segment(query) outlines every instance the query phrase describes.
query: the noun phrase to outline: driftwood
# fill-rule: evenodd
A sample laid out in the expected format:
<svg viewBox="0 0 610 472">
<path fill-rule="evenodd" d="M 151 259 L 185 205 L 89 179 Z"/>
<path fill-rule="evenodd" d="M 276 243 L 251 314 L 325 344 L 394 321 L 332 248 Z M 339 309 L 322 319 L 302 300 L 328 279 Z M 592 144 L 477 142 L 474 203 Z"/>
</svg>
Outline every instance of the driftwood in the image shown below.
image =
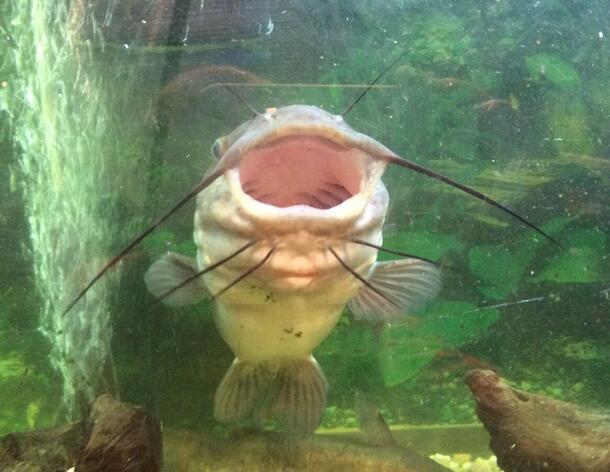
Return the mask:
<svg viewBox="0 0 610 472">
<path fill-rule="evenodd" d="M 97 472 L 130 471 L 155 472 L 161 470 L 162 460 L 162 443 L 160 425 L 144 408 L 121 403 L 108 395 L 102 395 L 96 399 L 92 406 L 90 417 L 95 423 L 78 467 L 78 472 Z"/>
<path fill-rule="evenodd" d="M 81 421 L 67 424 L 57 428 L 43 429 L 25 433 L 11 433 L 0 438 L 0 470 L 14 472 L 41 472 L 65 470 L 77 463 L 83 452 L 86 438 L 90 435 L 90 422 Z"/>
<path fill-rule="evenodd" d="M 560 472 L 610 472 L 610 413 L 591 410 L 540 395 L 532 394 L 513 388 L 491 371 L 485 370 L 473 370 L 466 375 L 466 382 L 476 399 L 477 405 L 477 414 L 491 435 L 490 446 L 497 456 L 498 464 L 504 471 L 533 472 L 545 471 Z"/>
<path fill-rule="evenodd" d="M 157 472 L 161 470 L 161 435 L 159 423 L 142 408 L 118 402 L 108 395 L 101 395 L 92 405 L 90 418 L 58 427 L 22 433 L 12 433 L 0 438 L 0 472 L 48 472 L 65 471 L 74 468 L 80 472 Z"/>
</svg>

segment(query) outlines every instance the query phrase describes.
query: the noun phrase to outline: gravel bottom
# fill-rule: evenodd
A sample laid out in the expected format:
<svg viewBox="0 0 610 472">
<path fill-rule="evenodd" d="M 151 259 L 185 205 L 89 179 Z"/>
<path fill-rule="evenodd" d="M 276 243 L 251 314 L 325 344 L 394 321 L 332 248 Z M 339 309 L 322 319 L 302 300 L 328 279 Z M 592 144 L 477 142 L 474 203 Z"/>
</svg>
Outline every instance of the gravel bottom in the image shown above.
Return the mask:
<svg viewBox="0 0 610 472">
<path fill-rule="evenodd" d="M 430 456 L 431 459 L 452 471 L 459 472 L 465 471 L 474 472 L 503 472 L 498 466 L 496 456 L 493 455 L 486 459 L 481 457 L 472 457 L 472 455 L 467 453 L 462 453 L 454 454 L 450 456 L 438 453 Z"/>
</svg>

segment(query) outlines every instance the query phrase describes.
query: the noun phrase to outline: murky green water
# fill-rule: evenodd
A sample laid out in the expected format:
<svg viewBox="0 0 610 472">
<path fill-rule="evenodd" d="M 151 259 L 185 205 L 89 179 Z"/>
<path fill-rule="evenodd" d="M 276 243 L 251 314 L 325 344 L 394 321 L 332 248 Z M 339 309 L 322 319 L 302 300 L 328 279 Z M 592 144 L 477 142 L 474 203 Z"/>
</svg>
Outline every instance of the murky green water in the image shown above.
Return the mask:
<svg viewBox="0 0 610 472">
<path fill-rule="evenodd" d="M 383 328 L 350 321 L 349 313 L 315 353 L 331 384 L 323 428 L 357 426 L 353 395 L 359 389 L 373 399 L 390 424 L 436 424 L 477 423 L 472 400 L 462 378 L 469 368 L 493 368 L 522 388 L 590 407 L 610 407 L 609 227 L 610 215 L 610 11 L 605 1 L 325 2 L 190 2 L 189 10 L 159 8 L 161 2 L 113 1 L 54 6 L 41 0 L 7 1 L 0 8 L 0 138 L 1 168 L 0 247 L 0 434 L 54 424 L 78 415 L 96 394 L 109 390 L 127 401 L 147 406 L 168 426 L 207 431 L 227 429 L 213 420 L 213 393 L 233 357 L 214 327 L 211 302 L 183 308 L 165 308 L 146 293 L 142 273 L 166 249 L 192 255 L 192 202 L 154 232 L 65 317 L 61 311 L 106 261 L 193 186 L 213 162 L 211 143 L 249 118 L 251 112 L 219 83 L 229 83 L 256 110 L 304 102 L 338 114 L 398 55 L 407 53 L 350 112 L 347 122 L 402 155 L 489 195 L 533 222 L 563 245 L 563 250 L 502 212 L 441 183 L 402 169 L 390 169 L 384 178 L 392 201 L 383 246 L 441 261 L 445 270 L 441 297 L 405 322 Z"/>
</svg>

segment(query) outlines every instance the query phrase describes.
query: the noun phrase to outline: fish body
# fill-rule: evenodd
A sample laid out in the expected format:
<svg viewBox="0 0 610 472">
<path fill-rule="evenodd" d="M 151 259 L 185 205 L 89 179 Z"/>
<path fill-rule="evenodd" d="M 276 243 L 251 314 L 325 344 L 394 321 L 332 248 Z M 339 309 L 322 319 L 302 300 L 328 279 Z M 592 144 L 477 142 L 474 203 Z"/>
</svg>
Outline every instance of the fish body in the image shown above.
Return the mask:
<svg viewBox="0 0 610 472">
<path fill-rule="evenodd" d="M 194 238 L 198 248 L 198 267 L 203 268 L 233 252 L 250 240 L 260 240 L 256 246 L 205 276 L 204 281 L 211 293 L 217 293 L 260 260 L 274 247 L 274 251 L 267 262 L 246 280 L 217 298 L 216 322 L 223 337 L 240 359 L 267 359 L 274 356 L 308 357 L 335 325 L 346 303 L 358 293 L 361 283 L 342 267 L 327 248 L 332 246 L 343 260 L 360 273 L 368 275 L 376 259 L 377 250 L 367 247 L 356 246 L 345 239 L 352 236 L 378 244 L 381 240 L 381 229 L 388 206 L 388 193 L 379 179 L 385 165 L 376 163 L 362 182 L 354 182 L 352 191 L 357 194 L 332 207 L 333 203 L 348 195 L 347 185 L 329 168 L 322 188 L 315 188 L 309 183 L 298 186 L 302 173 L 296 173 L 292 182 L 283 166 L 302 169 L 309 159 L 313 166 L 320 157 L 307 154 L 306 147 L 316 153 L 319 138 L 309 139 L 299 136 L 295 138 L 279 138 L 280 144 L 270 144 L 261 152 L 264 157 L 252 156 L 253 160 L 276 161 L 259 163 L 267 169 L 252 170 L 259 162 L 251 162 L 231 170 L 198 196 Z M 283 195 L 270 195 L 258 201 L 255 197 L 262 192 L 279 192 L 270 181 L 253 181 L 277 172 L 278 185 L 289 187 Z M 328 202 L 329 208 L 315 208 L 329 198 L 324 192 L 332 194 L 335 184 L 338 196 Z M 335 159 L 352 159 L 351 155 L 343 157 L 337 152 Z M 250 177 L 244 191 L 244 172 Z"/>
<path fill-rule="evenodd" d="M 518 111 L 520 107 L 520 103 L 518 99 L 515 95 L 511 94 L 508 99 L 501 99 L 495 98 L 484 101 L 474 106 L 474 108 L 482 112 L 489 112 L 498 109 L 503 108 L 507 108 L 513 111 Z"/>
<path fill-rule="evenodd" d="M 194 240 L 197 246 L 196 262 L 172 253 L 162 256 L 146 273 L 147 287 L 158 297 L 231 254 L 236 255 L 165 297 L 167 304 L 182 305 L 212 295 L 216 302 L 215 324 L 236 357 L 216 393 L 215 414 L 220 421 L 237 422 L 253 417 L 277 417 L 287 430 L 308 434 L 318 426 L 325 407 L 327 383 L 311 352 L 326 338 L 337 323 L 347 303 L 356 317 L 386 321 L 418 307 L 437 293 L 441 282 L 436 265 L 414 259 L 378 263 L 376 248 L 352 242 L 358 240 L 377 245 L 382 244 L 382 229 L 390 198 L 381 178 L 388 162 L 381 157 L 391 152 L 377 141 L 350 128 L 341 118 L 311 106 L 295 105 L 262 113 L 216 142 L 213 148 L 225 173 L 198 195 L 194 223 Z"/>
</svg>

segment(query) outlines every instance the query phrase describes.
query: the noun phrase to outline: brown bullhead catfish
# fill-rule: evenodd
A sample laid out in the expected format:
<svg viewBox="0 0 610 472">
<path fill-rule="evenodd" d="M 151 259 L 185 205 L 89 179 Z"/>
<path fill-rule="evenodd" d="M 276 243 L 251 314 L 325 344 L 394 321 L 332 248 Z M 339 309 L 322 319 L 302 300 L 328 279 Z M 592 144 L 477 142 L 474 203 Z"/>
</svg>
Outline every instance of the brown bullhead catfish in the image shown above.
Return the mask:
<svg viewBox="0 0 610 472">
<path fill-rule="evenodd" d="M 197 196 L 194 237 L 198 252 L 196 261 L 168 252 L 152 265 L 145 278 L 150 293 L 163 299 L 169 305 L 182 305 L 195 302 L 212 293 L 216 303 L 215 323 L 236 357 L 217 390 L 215 400 L 215 416 L 219 421 L 238 422 L 260 413 L 276 417 L 289 430 L 308 433 L 317 428 L 325 407 L 327 384 L 312 351 L 331 333 L 347 303 L 355 317 L 386 320 L 404 313 L 411 313 L 438 293 L 441 278 L 436 264 L 412 258 L 378 263 L 376 245 L 382 244 L 382 228 L 388 207 L 388 192 L 380 179 L 388 163 L 380 157 L 391 152 L 375 140 L 354 131 L 339 117 L 312 106 L 296 105 L 266 111 L 219 140 L 212 147 L 222 166 L 227 161 L 225 173 Z M 221 265 L 173 291 L 185 281 L 231 254 L 237 254 Z"/>
<path fill-rule="evenodd" d="M 388 164 L 402 166 L 452 186 L 507 213 L 555 243 L 554 239 L 519 215 L 484 194 L 400 156 L 372 138 L 352 129 L 343 118 L 381 75 L 340 115 L 334 115 L 314 106 L 298 105 L 267 109 L 214 143 L 212 150 L 218 160 L 198 184 L 173 207 L 112 258 L 66 308 L 65 315 L 101 277 L 190 198 L 197 198 L 193 236 L 198 249 L 196 261 L 171 252 L 164 255 L 149 268 L 144 278 L 151 293 L 170 305 L 186 305 L 210 296 L 216 301 L 215 321 L 219 331 L 236 356 L 215 394 L 215 416 L 219 421 L 232 422 L 270 418 L 276 419 L 285 430 L 301 434 L 312 433 L 320 423 L 325 407 L 327 383 L 311 352 L 329 335 L 347 305 L 355 318 L 385 322 L 413 312 L 437 294 L 441 286 L 438 266 L 434 262 L 381 247 L 383 225 L 390 199 L 381 178 Z M 377 262 L 378 249 L 405 257 L 391 262 Z"/>
</svg>

